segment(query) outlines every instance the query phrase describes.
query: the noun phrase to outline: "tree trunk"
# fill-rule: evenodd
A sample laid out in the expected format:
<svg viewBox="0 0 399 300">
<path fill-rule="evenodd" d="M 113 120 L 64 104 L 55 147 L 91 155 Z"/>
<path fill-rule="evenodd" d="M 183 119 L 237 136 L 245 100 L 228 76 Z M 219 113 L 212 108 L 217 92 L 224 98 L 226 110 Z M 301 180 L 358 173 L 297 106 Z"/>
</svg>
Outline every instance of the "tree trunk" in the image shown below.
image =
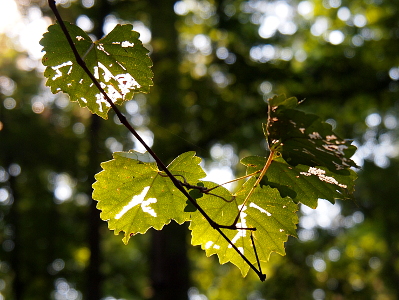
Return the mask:
<svg viewBox="0 0 399 300">
<path fill-rule="evenodd" d="M 100 211 L 96 208 L 97 202 L 92 199 L 88 214 L 88 238 L 87 238 L 90 251 L 90 258 L 87 271 L 86 288 L 86 295 L 85 299 L 90 300 L 99 300 L 101 297 L 101 287 L 103 278 L 102 277 L 100 269 L 101 262 L 100 231 L 101 222 L 100 215 Z M 100 169 L 100 165 L 101 161 L 99 153 L 101 150 L 99 133 L 101 125 L 101 120 L 97 115 L 92 115 L 89 134 L 90 143 L 88 171 L 88 179 L 87 193 L 91 196 L 92 190 L 91 186 L 94 180 L 94 176 Z M 106 16 L 110 13 L 110 5 L 108 1 L 100 1 L 91 11 L 92 15 L 91 16 L 95 21 L 95 27 L 92 33 L 99 39 L 104 36 L 103 28 Z"/>
<path fill-rule="evenodd" d="M 174 300 L 187 299 L 187 292 L 189 285 L 189 280 L 188 261 L 186 253 L 186 242 L 187 226 L 182 225 L 172 222 L 172 223 L 164 227 L 162 231 L 152 231 L 151 254 L 151 279 L 153 295 L 152 300 Z"/>
<path fill-rule="evenodd" d="M 100 234 L 99 230 L 101 222 L 99 210 L 96 207 L 97 201 L 92 200 L 90 204 L 88 215 L 88 238 L 87 238 L 90 251 L 90 258 L 87 273 L 87 283 L 86 300 L 99 300 L 101 297 L 101 285 L 102 277 L 100 271 L 101 256 L 100 243 Z M 88 168 L 89 183 L 93 181 L 94 176 L 97 172 L 99 167 L 99 157 L 98 153 L 99 149 L 99 140 L 100 120 L 98 116 L 91 116 L 90 135 L 90 146 L 89 154 L 90 160 Z M 91 184 L 89 184 L 88 189 L 89 195 L 91 194 Z"/>
<path fill-rule="evenodd" d="M 154 50 L 151 56 L 154 64 L 154 86 L 151 97 L 156 98 L 151 107 L 152 114 L 160 125 L 167 128 L 181 116 L 181 103 L 178 91 L 179 72 L 178 65 L 179 60 L 177 43 L 176 16 L 173 9 L 175 1 L 169 0 L 153 0 L 149 8 L 151 19 L 152 43 Z M 189 286 L 189 273 L 186 246 L 187 226 L 180 226 L 173 222 L 159 231 L 152 231 L 152 237 L 150 259 L 151 280 L 153 295 L 152 300 L 176 300 L 187 299 L 187 293 Z M 171 147 L 167 146 L 168 137 L 155 136 L 153 150 L 167 163 L 177 155 L 182 148 L 175 144 Z"/>
</svg>

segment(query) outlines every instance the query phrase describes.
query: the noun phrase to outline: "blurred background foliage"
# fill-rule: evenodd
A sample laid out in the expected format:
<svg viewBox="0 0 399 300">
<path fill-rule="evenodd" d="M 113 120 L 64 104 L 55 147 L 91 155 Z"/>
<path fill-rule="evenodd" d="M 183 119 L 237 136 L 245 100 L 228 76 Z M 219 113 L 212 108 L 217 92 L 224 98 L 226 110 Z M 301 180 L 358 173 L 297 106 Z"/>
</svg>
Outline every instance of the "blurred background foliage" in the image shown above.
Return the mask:
<svg viewBox="0 0 399 300">
<path fill-rule="evenodd" d="M 338 202 L 334 206 L 321 199 L 317 210 L 301 207 L 298 239 L 290 238 L 287 243 L 287 256 L 272 255 L 265 271 L 268 277 L 263 284 L 252 272 L 243 280 L 237 268 L 229 264 L 220 266 L 215 257 L 207 258 L 198 247 L 189 246 L 190 237 L 186 226 L 167 225 L 163 231 L 134 236 L 127 247 L 100 220 L 90 193 L 94 174 L 100 170 L 100 162 L 109 160 L 113 151 L 143 149 L 111 113 L 108 121 L 101 120 L 61 94 L 53 95 L 44 85 L 41 47 L 38 42 L 53 18 L 45 0 L 0 0 L 0 299 L 14 300 L 57 299 L 188 299 L 192 300 L 221 299 L 375 299 L 382 300 L 399 299 L 399 201 L 398 197 L 399 175 L 398 113 L 399 95 L 399 1 L 365 0 L 275 0 L 60 0 L 59 7 L 64 19 L 76 23 L 96 39 L 107 33 L 118 23 L 132 23 L 148 49 L 154 62 L 154 87 L 149 95 L 137 95 L 121 109 L 163 160 L 169 162 L 183 151 L 194 150 L 203 158 L 210 180 L 222 182 L 245 173 L 238 160 L 247 155 L 265 155 L 265 144 L 260 124 L 266 120 L 266 100 L 273 95 L 282 93 L 307 100 L 301 105 L 303 110 L 318 114 L 332 124 L 341 136 L 353 139 L 359 149 L 354 158 L 360 166 L 355 202 Z"/>
</svg>

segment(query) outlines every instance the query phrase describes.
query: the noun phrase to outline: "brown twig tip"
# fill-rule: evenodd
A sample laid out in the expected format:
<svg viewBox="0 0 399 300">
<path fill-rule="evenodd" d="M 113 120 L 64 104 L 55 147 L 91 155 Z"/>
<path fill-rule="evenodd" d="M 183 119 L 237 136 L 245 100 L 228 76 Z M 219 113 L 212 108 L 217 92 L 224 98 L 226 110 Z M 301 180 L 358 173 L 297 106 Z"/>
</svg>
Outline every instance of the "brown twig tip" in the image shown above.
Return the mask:
<svg viewBox="0 0 399 300">
<path fill-rule="evenodd" d="M 261 274 L 259 277 L 262 282 L 264 282 L 266 279 L 266 274 Z"/>
</svg>

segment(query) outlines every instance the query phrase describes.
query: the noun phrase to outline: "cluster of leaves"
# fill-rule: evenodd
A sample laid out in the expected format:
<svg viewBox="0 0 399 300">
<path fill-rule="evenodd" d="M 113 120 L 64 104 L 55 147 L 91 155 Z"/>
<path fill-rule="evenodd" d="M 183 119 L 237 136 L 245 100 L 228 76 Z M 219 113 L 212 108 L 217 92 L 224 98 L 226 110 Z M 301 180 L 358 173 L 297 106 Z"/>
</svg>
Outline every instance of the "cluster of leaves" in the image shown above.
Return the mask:
<svg viewBox="0 0 399 300">
<path fill-rule="evenodd" d="M 192 233 L 192 244 L 201 246 L 209 256 L 217 253 L 220 263 L 233 262 L 245 276 L 250 268 L 257 264 L 261 275 L 261 263 L 268 261 L 271 251 L 285 255 L 284 245 L 289 235 L 296 236 L 297 212 L 299 203 L 316 209 L 319 198 L 333 202 L 337 199 L 350 199 L 357 174 L 350 168 L 357 166 L 350 158 L 355 150 L 350 141 L 339 138 L 332 130 L 331 125 L 323 122 L 316 115 L 306 114 L 297 109 L 298 100 L 280 95 L 269 99 L 267 121 L 263 127 L 269 150 L 268 157 L 251 156 L 243 158 L 241 162 L 247 169 L 244 184 L 234 193 L 215 183 L 201 180 L 207 176 L 200 165 L 201 159 L 192 152 L 183 153 L 171 162 L 166 170 L 159 162 L 159 158 L 150 152 L 142 153 L 131 150 L 127 152 L 114 152 L 112 160 L 102 163 L 103 170 L 95 178 L 93 199 L 98 201 L 97 207 L 102 211 L 101 217 L 116 234 L 124 233 L 123 241 L 126 245 L 132 235 L 145 232 L 152 227 L 159 230 L 173 219 L 178 223 L 189 222 Z M 94 81 L 81 66 L 65 33 L 58 24 L 50 26 L 41 42 L 46 53 L 43 59 L 48 84 L 54 93 L 61 91 L 69 94 L 72 101 L 77 101 L 83 107 L 88 107 L 91 112 L 105 118 L 112 104 L 104 97 L 104 91 L 113 103 L 120 104 L 131 99 L 136 92 L 148 92 L 152 82 L 151 61 L 145 48 L 139 40 L 139 33 L 132 31 L 132 25 L 119 25 L 103 39 L 93 42 L 87 34 L 75 25 L 64 23 L 78 54 L 103 91 L 99 90 Z"/>
</svg>

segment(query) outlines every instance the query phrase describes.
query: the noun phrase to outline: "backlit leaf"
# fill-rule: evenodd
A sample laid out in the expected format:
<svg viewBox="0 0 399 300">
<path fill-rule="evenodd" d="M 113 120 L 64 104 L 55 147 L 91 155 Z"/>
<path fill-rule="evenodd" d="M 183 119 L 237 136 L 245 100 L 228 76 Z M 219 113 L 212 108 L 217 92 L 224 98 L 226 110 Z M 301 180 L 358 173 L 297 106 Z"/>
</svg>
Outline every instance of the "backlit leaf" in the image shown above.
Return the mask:
<svg viewBox="0 0 399 300">
<path fill-rule="evenodd" d="M 147 161 L 149 156 L 132 150 L 128 152 L 116 152 L 112 160 L 102 163 L 103 171 L 95 175 L 96 181 L 93 185 L 93 199 L 98 201 L 97 208 L 101 210 L 100 218 L 108 222 L 108 227 L 118 235 L 122 230 L 125 234 L 123 241 L 127 243 L 131 235 L 138 233 L 144 233 L 151 227 L 159 230 L 172 219 L 180 224 L 188 220 L 190 215 L 184 211 L 186 204 L 186 198 L 174 185 L 168 176 L 159 170 L 155 162 Z M 179 156 L 167 167 L 179 180 L 183 178 L 189 182 L 195 182 L 206 176 L 199 164 L 201 159 L 192 152 L 188 152 Z"/>
<path fill-rule="evenodd" d="M 148 93 L 152 82 L 151 60 L 148 55 L 148 50 L 144 47 L 139 39 L 139 34 L 132 30 L 132 25 L 118 25 L 105 37 L 95 42 L 80 28 L 69 23 L 64 22 L 81 57 L 88 68 L 114 103 L 120 104 L 133 98 L 134 93 L 141 92 Z M 81 107 L 88 107 L 90 111 L 106 119 L 110 106 L 93 82 L 78 64 L 66 38 L 63 33 L 58 23 L 50 26 L 40 42 L 46 53 L 43 58 L 43 64 L 47 67 L 44 74 L 47 78 L 47 84 L 55 94 L 60 91 L 68 93 L 72 101 L 78 101 Z"/>
<path fill-rule="evenodd" d="M 240 218 L 236 226 L 239 228 L 256 228 L 253 234 L 258 255 L 260 260 L 264 262 L 268 261 L 271 252 L 275 252 L 285 256 L 284 242 L 287 240 L 288 235 L 296 236 L 296 224 L 298 221 L 296 213 L 297 205 L 288 197 L 282 198 L 277 189 L 266 186 L 255 190 L 250 199 L 245 205 L 240 214 Z M 217 231 L 213 229 L 205 219 L 198 213 L 193 213 L 190 228 L 192 231 L 192 245 L 200 245 L 206 252 L 207 256 L 214 254 L 218 255 L 220 263 L 232 262 L 239 268 L 244 276 L 248 273 L 249 267 L 242 258 Z M 255 178 L 253 177 L 245 183 L 240 191 L 233 196 L 223 187 L 212 190 L 224 199 L 213 196 L 207 195 L 198 200 L 198 204 L 204 209 L 213 220 L 219 224 L 227 225 L 231 225 L 238 213 L 247 194 L 255 182 Z M 252 263 L 256 266 L 256 259 L 250 236 L 250 231 L 242 229 L 231 230 L 229 229 L 221 229 L 225 234 Z M 211 183 L 204 183 L 209 189 L 217 184 Z"/>
</svg>

